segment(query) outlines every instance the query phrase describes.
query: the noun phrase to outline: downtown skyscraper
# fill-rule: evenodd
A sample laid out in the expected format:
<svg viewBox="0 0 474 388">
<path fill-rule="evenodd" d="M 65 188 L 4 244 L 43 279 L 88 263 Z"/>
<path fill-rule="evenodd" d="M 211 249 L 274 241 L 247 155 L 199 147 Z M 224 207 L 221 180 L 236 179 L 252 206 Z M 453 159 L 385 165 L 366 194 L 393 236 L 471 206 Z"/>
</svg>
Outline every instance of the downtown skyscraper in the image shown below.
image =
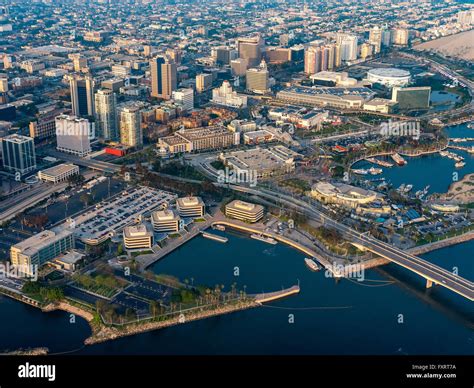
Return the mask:
<svg viewBox="0 0 474 388">
<path fill-rule="evenodd" d="M 177 68 L 175 62 L 166 56 L 157 56 L 150 61 L 151 75 L 152 85 L 151 96 L 157 98 L 168 100 L 172 98 L 172 92 L 177 89 Z"/>
</svg>

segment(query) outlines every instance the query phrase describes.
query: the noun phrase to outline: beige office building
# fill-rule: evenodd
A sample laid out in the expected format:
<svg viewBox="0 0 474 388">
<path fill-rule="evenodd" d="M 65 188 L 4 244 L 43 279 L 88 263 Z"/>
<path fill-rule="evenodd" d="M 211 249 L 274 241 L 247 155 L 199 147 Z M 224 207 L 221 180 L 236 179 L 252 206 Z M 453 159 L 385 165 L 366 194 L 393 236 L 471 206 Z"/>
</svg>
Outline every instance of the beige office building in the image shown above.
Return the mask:
<svg viewBox="0 0 474 388">
<path fill-rule="evenodd" d="M 153 232 L 149 230 L 144 224 L 136 224 L 138 225 L 129 226 L 125 227 L 123 231 L 123 236 L 124 244 L 126 249 L 136 249 L 151 248 L 153 245 Z"/>
<path fill-rule="evenodd" d="M 189 196 L 190 197 L 179 198 L 176 200 L 176 204 L 178 212 L 181 217 L 202 217 L 205 212 L 205 205 L 201 198 L 197 197 Z"/>
<path fill-rule="evenodd" d="M 264 210 L 263 206 L 242 201 L 238 200 L 234 200 L 225 206 L 225 212 L 226 216 L 232 218 L 240 220 L 246 222 L 254 223 L 260 220 L 263 216 Z"/>
<path fill-rule="evenodd" d="M 178 232 L 180 229 L 181 218 L 170 209 L 166 209 L 164 210 L 156 211 L 152 213 L 151 217 L 151 221 L 153 226 L 154 231 L 159 233 L 174 232 Z"/>
</svg>

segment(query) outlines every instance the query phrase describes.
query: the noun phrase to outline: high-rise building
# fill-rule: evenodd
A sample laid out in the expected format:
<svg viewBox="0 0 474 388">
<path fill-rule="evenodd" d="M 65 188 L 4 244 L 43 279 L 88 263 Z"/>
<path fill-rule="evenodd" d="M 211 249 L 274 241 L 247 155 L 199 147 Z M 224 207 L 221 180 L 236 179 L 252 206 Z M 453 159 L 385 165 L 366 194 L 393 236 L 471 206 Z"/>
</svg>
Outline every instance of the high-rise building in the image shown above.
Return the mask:
<svg viewBox="0 0 474 388">
<path fill-rule="evenodd" d="M 172 96 L 172 91 L 177 89 L 177 68 L 175 62 L 166 56 L 157 56 L 150 61 L 152 84 L 151 96 L 154 97 L 169 100 Z"/>
<path fill-rule="evenodd" d="M 83 68 L 86 68 L 88 64 L 87 58 L 84 57 L 79 54 L 75 54 L 73 57 L 73 61 L 74 71 L 77 72 L 81 72 Z"/>
<path fill-rule="evenodd" d="M 210 89 L 212 85 L 212 74 L 201 73 L 203 74 L 198 74 L 196 77 L 196 89 L 198 93 L 202 93 L 202 92 Z"/>
<path fill-rule="evenodd" d="M 374 27 L 369 30 L 369 43 L 374 46 L 374 54 L 376 54 L 380 53 L 382 45 L 382 40 L 383 30 L 377 26 Z"/>
<path fill-rule="evenodd" d="M 105 140 L 118 140 L 118 125 L 117 120 L 116 97 L 115 93 L 111 90 L 105 89 L 99 89 L 95 95 L 95 107 L 97 128 L 98 132 L 97 136 Z"/>
<path fill-rule="evenodd" d="M 6 74 L 2 74 L 1 76 L 0 74 L 0 93 L 7 93 L 9 89 L 8 84 L 8 77 Z"/>
<path fill-rule="evenodd" d="M 365 59 L 368 57 L 372 56 L 375 51 L 375 49 L 373 45 L 368 43 L 363 43 L 361 46 L 360 58 Z"/>
<path fill-rule="evenodd" d="M 19 172 L 22 175 L 32 171 L 36 169 L 36 158 L 33 138 L 16 134 L 12 134 L 1 139 L 1 144 L 3 159 L 3 165 L 6 170 L 17 173 Z"/>
<path fill-rule="evenodd" d="M 227 65 L 230 63 L 231 57 L 231 52 L 232 52 L 231 48 L 230 48 L 226 46 L 220 46 L 212 49 L 212 56 L 215 60 L 217 65 Z"/>
<path fill-rule="evenodd" d="M 334 60 L 336 69 L 342 65 L 342 49 L 340 44 L 336 43 L 334 46 L 335 56 L 335 60 Z"/>
<path fill-rule="evenodd" d="M 79 117 L 88 116 L 94 116 L 94 81 L 92 77 L 87 74 L 84 79 L 79 78 L 73 76 L 69 78 L 72 107 L 72 114 Z"/>
<path fill-rule="evenodd" d="M 341 45 L 341 61 L 352 61 L 357 59 L 358 44 L 358 40 L 357 36 L 348 34 L 337 34 L 337 43 Z"/>
<path fill-rule="evenodd" d="M 231 67 L 232 75 L 240 77 L 245 76 L 248 66 L 248 59 L 238 58 L 236 59 L 231 61 Z"/>
<path fill-rule="evenodd" d="M 392 41 L 394 45 L 397 45 L 404 46 L 408 45 L 409 36 L 409 32 L 407 29 L 403 28 L 397 28 L 393 30 L 392 31 Z"/>
<path fill-rule="evenodd" d="M 71 115 L 60 115 L 55 118 L 56 124 L 56 130 L 57 150 L 67 153 L 73 154 L 82 157 L 87 155 L 91 152 L 90 141 L 95 137 L 94 130 L 94 124 L 87 119 Z"/>
<path fill-rule="evenodd" d="M 327 71 L 329 67 L 329 54 L 331 50 L 329 47 L 325 46 L 324 45 L 321 49 L 321 71 Z"/>
<path fill-rule="evenodd" d="M 311 46 L 306 50 L 305 54 L 304 69 L 305 73 L 310 75 L 318 72 L 321 71 L 321 48 L 318 46 Z"/>
<path fill-rule="evenodd" d="M 237 45 L 239 58 L 248 59 L 248 66 L 253 67 L 258 66 L 261 61 L 264 50 L 265 43 L 259 34 L 255 36 L 248 38 L 237 38 Z"/>
<path fill-rule="evenodd" d="M 262 94 L 268 92 L 270 88 L 269 79 L 269 73 L 266 64 L 263 59 L 261 63 L 258 68 L 252 68 L 247 70 L 246 75 L 246 89 L 255 93 Z"/>
<path fill-rule="evenodd" d="M 391 44 L 391 30 L 384 28 L 382 31 L 382 47 L 389 47 Z"/>
<path fill-rule="evenodd" d="M 190 111 L 194 108 L 194 90 L 190 88 L 182 88 L 172 92 L 172 97 L 174 101 L 182 105 L 183 109 Z"/>
<path fill-rule="evenodd" d="M 143 144 L 143 135 L 141 123 L 141 109 L 137 106 L 126 106 L 119 109 L 120 142 L 124 145 L 131 147 L 141 147 Z"/>
</svg>

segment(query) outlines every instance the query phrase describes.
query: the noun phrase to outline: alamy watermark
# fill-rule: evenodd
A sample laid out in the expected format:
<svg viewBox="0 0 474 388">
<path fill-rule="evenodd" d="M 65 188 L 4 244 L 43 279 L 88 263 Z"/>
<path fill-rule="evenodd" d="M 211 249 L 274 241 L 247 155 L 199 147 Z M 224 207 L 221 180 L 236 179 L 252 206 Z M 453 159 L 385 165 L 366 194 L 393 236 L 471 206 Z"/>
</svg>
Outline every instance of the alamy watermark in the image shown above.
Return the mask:
<svg viewBox="0 0 474 388">
<path fill-rule="evenodd" d="M 364 265 L 358 263 L 345 265 L 341 263 L 334 263 L 326 267 L 325 274 L 325 278 L 337 278 L 341 277 L 355 279 L 360 282 L 363 282 L 365 279 L 365 270 Z"/>
<path fill-rule="evenodd" d="M 380 126 L 380 134 L 383 136 L 401 136 L 411 137 L 416 140 L 418 140 L 421 134 L 420 123 L 419 121 L 397 121 L 395 122 L 390 119 L 388 122 L 383 122 Z"/>
<path fill-rule="evenodd" d="M 256 170 L 245 170 L 241 169 L 237 171 L 229 168 L 226 166 L 224 170 L 218 170 L 218 177 L 217 179 L 219 183 L 235 184 L 240 183 L 247 183 L 251 187 L 255 187 L 257 184 L 258 175 Z"/>
<path fill-rule="evenodd" d="M 4 278 L 21 279 L 19 278 L 27 279 L 33 281 L 38 281 L 38 265 L 32 265 L 31 266 L 25 265 L 13 265 L 8 262 L 5 263 L 0 263 L 0 278 Z"/>
<path fill-rule="evenodd" d="M 88 122 L 87 124 L 83 123 L 80 124 L 76 122 L 72 121 L 68 121 L 62 125 L 56 125 L 56 135 L 59 136 L 87 137 L 90 141 L 96 138 L 95 128 L 95 122 Z"/>
</svg>

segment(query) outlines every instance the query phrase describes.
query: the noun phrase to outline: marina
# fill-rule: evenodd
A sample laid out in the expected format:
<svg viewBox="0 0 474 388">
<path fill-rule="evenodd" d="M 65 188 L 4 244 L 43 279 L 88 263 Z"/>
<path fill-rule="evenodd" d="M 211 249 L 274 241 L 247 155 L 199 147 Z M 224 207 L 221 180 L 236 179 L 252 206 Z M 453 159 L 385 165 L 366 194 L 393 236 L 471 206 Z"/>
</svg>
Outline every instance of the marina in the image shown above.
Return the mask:
<svg viewBox="0 0 474 388">
<path fill-rule="evenodd" d="M 272 245 L 276 245 L 277 243 L 278 242 L 274 239 L 270 237 L 266 237 L 261 234 L 251 234 L 250 237 L 251 238 L 255 240 L 261 241 Z"/>
</svg>

